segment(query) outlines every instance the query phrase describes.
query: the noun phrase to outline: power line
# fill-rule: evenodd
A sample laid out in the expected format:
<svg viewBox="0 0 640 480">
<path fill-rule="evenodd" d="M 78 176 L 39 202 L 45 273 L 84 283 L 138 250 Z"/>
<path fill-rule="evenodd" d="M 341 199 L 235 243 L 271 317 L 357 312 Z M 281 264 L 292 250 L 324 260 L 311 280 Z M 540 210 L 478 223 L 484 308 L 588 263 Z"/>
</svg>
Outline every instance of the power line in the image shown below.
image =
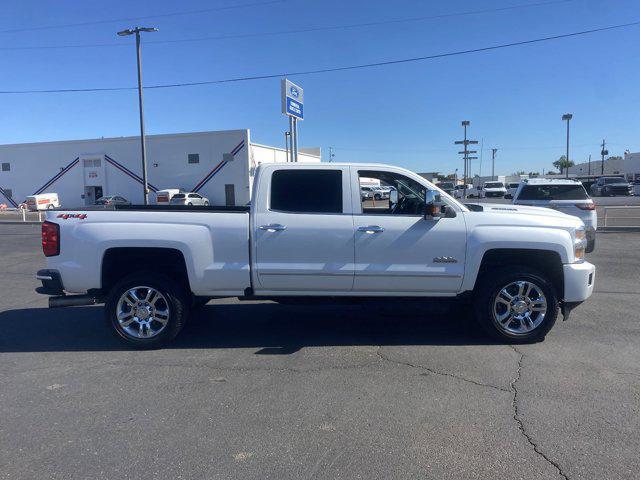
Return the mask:
<svg viewBox="0 0 640 480">
<path fill-rule="evenodd" d="M 158 40 L 145 42 L 145 45 L 153 45 L 174 44 L 207 41 L 216 41 L 232 39 L 254 38 L 336 30 L 360 28 L 415 22 L 463 16 L 468 16 L 527 8 L 554 5 L 572 2 L 576 0 L 554 0 L 550 1 L 515 5 L 490 9 L 474 10 L 428 16 L 412 17 L 388 20 L 340 25 L 325 26 L 267 32 L 244 33 L 214 36 L 209 36 L 169 40 Z M 12 47 L 0 47 L 0 50 L 28 50 L 51 49 L 68 49 L 114 47 L 123 47 L 122 43 L 109 42 L 109 43 L 59 45 L 22 46 Z M 141 17 L 145 19 L 154 17 Z"/>
<path fill-rule="evenodd" d="M 459 51 L 450 52 L 425 56 L 346 66 L 303 71 L 297 71 L 224 79 L 204 81 L 154 85 L 144 87 L 148 89 L 158 89 L 221 84 L 248 81 L 307 75 L 345 71 L 402 64 L 455 56 L 489 51 L 574 37 L 611 30 L 631 27 L 640 25 L 640 21 L 569 33 L 516 42 L 502 44 Z M 103 87 L 97 88 L 53 89 L 0 91 L 0 94 L 61 93 L 92 92 L 113 91 L 134 90 L 138 87 Z"/>
<path fill-rule="evenodd" d="M 196 10 L 183 11 L 135 17 L 111 19 L 100 20 L 66 24 L 49 25 L 43 26 L 15 28 L 15 29 L 0 30 L 0 33 L 16 33 L 20 32 L 44 30 L 64 28 L 68 28 L 88 26 L 104 24 L 126 22 L 141 20 L 163 18 L 178 16 L 193 15 L 221 11 L 250 7 L 269 5 L 277 3 L 282 3 L 286 0 L 270 0 L 265 1 L 218 7 Z"/>
</svg>

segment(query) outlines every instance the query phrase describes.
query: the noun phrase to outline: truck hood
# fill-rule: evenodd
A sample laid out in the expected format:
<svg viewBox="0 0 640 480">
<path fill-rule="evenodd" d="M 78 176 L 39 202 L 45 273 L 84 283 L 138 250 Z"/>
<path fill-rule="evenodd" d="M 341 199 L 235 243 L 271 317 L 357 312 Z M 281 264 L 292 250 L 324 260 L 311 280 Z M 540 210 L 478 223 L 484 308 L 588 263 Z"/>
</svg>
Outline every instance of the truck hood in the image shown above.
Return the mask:
<svg viewBox="0 0 640 480">
<path fill-rule="evenodd" d="M 486 224 L 525 226 L 558 227 L 572 229 L 583 226 L 583 222 L 577 217 L 563 213 L 559 211 L 548 208 L 509 204 L 479 203 L 483 211 L 476 211 L 472 213 L 479 215 L 479 223 Z"/>
</svg>

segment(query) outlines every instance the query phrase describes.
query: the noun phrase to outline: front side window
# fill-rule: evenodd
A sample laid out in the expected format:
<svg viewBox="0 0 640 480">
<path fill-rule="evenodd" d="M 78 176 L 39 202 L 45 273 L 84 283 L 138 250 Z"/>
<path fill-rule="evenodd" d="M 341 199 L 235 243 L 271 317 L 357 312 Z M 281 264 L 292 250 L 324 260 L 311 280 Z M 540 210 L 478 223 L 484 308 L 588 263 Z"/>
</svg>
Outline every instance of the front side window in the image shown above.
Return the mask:
<svg viewBox="0 0 640 480">
<path fill-rule="evenodd" d="M 382 187 L 389 191 L 389 195 L 385 196 L 378 200 L 374 198 L 362 198 L 362 213 L 374 214 L 415 215 L 423 215 L 426 187 L 412 179 L 398 173 L 379 171 L 359 171 L 359 177 L 360 185 L 365 184 L 378 183 Z"/>
<path fill-rule="evenodd" d="M 295 170 L 278 170 L 273 173 L 271 181 L 270 206 L 272 210 L 295 213 L 343 213 L 342 170 L 327 170 L 297 169 Z"/>
</svg>

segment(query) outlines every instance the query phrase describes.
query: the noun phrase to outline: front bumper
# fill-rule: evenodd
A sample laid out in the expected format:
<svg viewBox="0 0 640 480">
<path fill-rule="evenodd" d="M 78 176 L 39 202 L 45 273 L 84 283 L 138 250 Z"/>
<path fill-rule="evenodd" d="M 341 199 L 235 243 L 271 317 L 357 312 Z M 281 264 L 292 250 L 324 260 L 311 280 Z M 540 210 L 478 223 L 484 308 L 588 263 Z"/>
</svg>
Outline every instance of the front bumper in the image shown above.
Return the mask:
<svg viewBox="0 0 640 480">
<path fill-rule="evenodd" d="M 593 291 L 595 278 L 595 266 L 588 262 L 581 262 L 583 263 L 567 264 L 563 265 L 564 287 L 564 295 L 563 302 L 570 303 L 580 302 L 584 301 L 590 297 Z"/>
</svg>

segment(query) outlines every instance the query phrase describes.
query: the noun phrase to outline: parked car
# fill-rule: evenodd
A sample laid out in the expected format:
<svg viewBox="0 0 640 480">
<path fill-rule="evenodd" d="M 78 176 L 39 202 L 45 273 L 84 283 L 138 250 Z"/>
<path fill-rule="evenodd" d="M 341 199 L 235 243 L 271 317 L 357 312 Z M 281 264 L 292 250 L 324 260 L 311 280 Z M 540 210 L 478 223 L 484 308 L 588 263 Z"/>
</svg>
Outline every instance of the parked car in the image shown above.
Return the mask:
<svg viewBox="0 0 640 480">
<path fill-rule="evenodd" d="M 483 185 L 478 198 L 502 198 L 506 196 L 507 190 L 503 182 L 485 182 Z"/>
<path fill-rule="evenodd" d="M 112 196 L 104 196 L 96 200 L 95 205 L 131 205 L 131 202 L 121 196 L 114 195 Z"/>
<path fill-rule="evenodd" d="M 454 198 L 458 199 L 462 199 L 464 194 L 465 186 L 466 185 L 460 184 L 455 186 L 454 194 Z M 465 187 L 467 187 L 467 194 L 473 187 L 473 185 L 469 184 Z"/>
<path fill-rule="evenodd" d="M 372 186 L 374 200 L 382 200 L 389 199 L 390 195 L 390 189 L 380 186 Z"/>
<path fill-rule="evenodd" d="M 173 195 L 170 201 L 170 205 L 179 205 L 198 206 L 196 205 L 205 206 L 209 206 L 209 200 L 197 193 L 191 192 L 186 193 L 178 193 Z"/>
<path fill-rule="evenodd" d="M 370 200 L 374 198 L 374 192 L 371 186 L 362 186 L 360 187 L 361 193 L 361 201 Z"/>
<path fill-rule="evenodd" d="M 516 191 L 519 185 L 519 182 L 511 182 L 507 184 L 507 192 L 504 197 L 506 199 L 513 199 Z"/>
<path fill-rule="evenodd" d="M 591 185 L 590 190 L 592 196 L 608 196 L 625 195 L 623 196 L 633 195 L 633 186 L 625 179 L 621 177 L 599 177 L 595 183 Z"/>
<path fill-rule="evenodd" d="M 452 182 L 441 182 L 437 184 L 439 188 L 448 194 L 452 196 L 454 196 L 455 188 L 454 183 Z"/>
<path fill-rule="evenodd" d="M 156 192 L 156 204 L 161 205 L 169 205 L 172 197 L 176 194 L 180 193 L 184 193 L 184 190 L 180 189 L 163 189 Z"/>
<path fill-rule="evenodd" d="M 585 225 L 587 242 L 586 253 L 592 252 L 595 246 L 595 239 L 597 227 L 597 216 L 596 207 L 593 201 L 589 196 L 581 182 L 568 179 L 524 179 L 514 195 L 513 204 L 520 205 L 527 205 L 551 208 L 581 219 Z"/>
<path fill-rule="evenodd" d="M 60 207 L 59 199 L 57 193 L 41 193 L 43 194 L 32 195 L 26 197 L 26 201 L 27 209 L 31 211 L 52 209 Z"/>
<path fill-rule="evenodd" d="M 585 260 L 585 227 L 579 218 L 549 209 L 487 204 L 467 208 L 415 173 L 400 168 L 376 164 L 262 164 L 256 170 L 251 207 L 222 207 L 189 211 L 156 210 L 153 205 L 101 210 L 70 210 L 67 214 L 47 213 L 42 228 L 42 245 L 48 267 L 36 273 L 42 284 L 38 291 L 53 296 L 48 300 L 51 307 L 105 303 L 105 318 L 117 337 L 135 348 L 151 348 L 167 343 L 179 333 L 191 313 L 189 308 L 213 297 L 240 297 L 244 299 L 288 301 L 293 297 L 315 297 L 329 303 L 341 296 L 352 299 L 378 297 L 391 304 L 395 300 L 406 306 L 408 297 L 444 297 L 470 301 L 478 322 L 490 334 L 504 342 L 533 342 L 542 340 L 555 323 L 559 310 L 567 318 L 572 308 L 589 297 L 593 292 L 595 267 Z M 361 178 L 378 178 L 396 189 L 386 208 L 370 207 L 353 198 L 350 185 L 358 185 Z M 424 315 L 417 305 L 415 315 Z"/>
</svg>

